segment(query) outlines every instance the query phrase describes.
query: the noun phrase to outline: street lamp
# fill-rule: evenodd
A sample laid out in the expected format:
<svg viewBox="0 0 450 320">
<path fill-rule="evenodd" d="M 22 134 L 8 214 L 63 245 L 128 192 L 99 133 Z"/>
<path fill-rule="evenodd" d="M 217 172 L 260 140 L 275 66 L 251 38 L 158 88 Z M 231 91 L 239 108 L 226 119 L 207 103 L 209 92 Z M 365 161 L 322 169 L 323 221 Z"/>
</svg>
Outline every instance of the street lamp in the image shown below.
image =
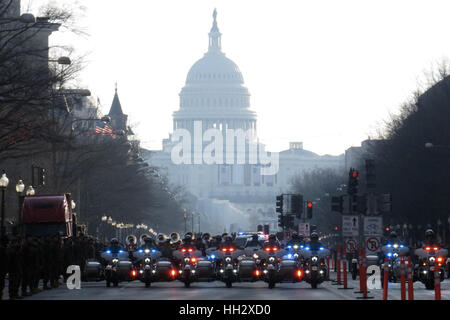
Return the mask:
<svg viewBox="0 0 450 320">
<path fill-rule="evenodd" d="M 0 179 L 0 187 L 2 192 L 1 207 L 1 225 L 0 229 L 1 233 L 1 239 L 3 239 L 3 237 L 5 234 L 4 219 L 5 213 L 5 191 L 9 183 L 9 180 L 6 175 L 5 171 L 4 170 Z"/>
<path fill-rule="evenodd" d="M 186 209 L 184 209 L 184 215 L 185 229 L 185 233 L 187 233 L 187 216 Z"/>
<path fill-rule="evenodd" d="M 101 217 L 101 221 L 104 222 L 106 222 L 108 219 L 109 218 L 105 215 Z"/>
<path fill-rule="evenodd" d="M 72 210 L 74 210 L 76 206 L 76 204 L 74 200 L 71 200 L 71 206 Z"/>
<path fill-rule="evenodd" d="M 23 202 L 23 198 L 22 194 L 25 189 L 25 185 L 24 185 L 22 180 L 19 180 L 17 184 L 16 185 L 16 191 L 18 195 L 18 219 L 17 219 L 19 226 L 21 223 L 21 211 Z"/>
<path fill-rule="evenodd" d="M 27 189 L 26 191 L 26 195 L 29 196 L 33 196 L 35 195 L 35 191 L 33 187 L 30 185 Z"/>
</svg>

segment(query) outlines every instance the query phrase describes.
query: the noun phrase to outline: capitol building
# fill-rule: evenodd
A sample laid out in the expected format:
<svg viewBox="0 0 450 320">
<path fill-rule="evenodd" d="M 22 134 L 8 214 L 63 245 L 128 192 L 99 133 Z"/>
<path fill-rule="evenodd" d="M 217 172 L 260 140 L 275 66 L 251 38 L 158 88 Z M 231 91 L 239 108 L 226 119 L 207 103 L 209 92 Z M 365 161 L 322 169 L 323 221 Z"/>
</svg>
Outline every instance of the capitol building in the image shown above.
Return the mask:
<svg viewBox="0 0 450 320">
<path fill-rule="evenodd" d="M 246 140 L 245 163 L 237 162 L 238 153 L 237 146 L 234 150 L 234 163 L 225 162 L 208 164 L 203 161 L 199 163 L 195 161 L 194 136 L 203 136 L 208 129 L 216 129 L 223 137 L 223 146 L 227 144 L 227 132 L 241 130 L 251 134 L 253 138 L 257 138 L 257 113 L 250 108 L 250 94 L 244 83 L 244 78 L 236 63 L 229 59 L 222 50 L 221 37 L 217 21 L 217 13 L 214 9 L 212 27 L 209 33 L 208 50 L 201 59 L 194 63 L 187 75 L 185 85 L 181 90 L 179 109 L 173 113 L 173 133 L 162 144 L 162 150 L 151 150 L 144 154 L 146 160 L 153 166 L 158 168 L 159 174 L 167 177 L 170 184 L 181 186 L 198 198 L 196 212 L 201 212 L 203 219 L 211 226 L 218 225 L 227 226 L 226 231 L 231 232 L 242 230 L 256 230 L 256 224 L 269 224 L 272 231 L 277 229 L 277 216 L 275 212 L 275 196 L 289 190 L 292 177 L 303 172 L 317 168 L 327 168 L 344 169 L 344 156 L 321 156 L 303 149 L 303 142 L 291 142 L 288 149 L 278 154 L 279 169 L 275 174 L 267 175 L 261 173 L 261 168 L 267 167 L 267 164 L 249 162 L 249 140 Z M 193 138 L 191 142 L 191 162 L 178 164 L 173 161 L 172 150 L 179 143 L 173 139 L 175 133 L 181 130 L 190 133 Z M 266 153 L 264 145 L 257 142 L 257 151 Z M 207 146 L 207 142 L 201 141 L 202 147 Z M 212 230 L 212 232 L 224 232 L 222 230 Z"/>
</svg>

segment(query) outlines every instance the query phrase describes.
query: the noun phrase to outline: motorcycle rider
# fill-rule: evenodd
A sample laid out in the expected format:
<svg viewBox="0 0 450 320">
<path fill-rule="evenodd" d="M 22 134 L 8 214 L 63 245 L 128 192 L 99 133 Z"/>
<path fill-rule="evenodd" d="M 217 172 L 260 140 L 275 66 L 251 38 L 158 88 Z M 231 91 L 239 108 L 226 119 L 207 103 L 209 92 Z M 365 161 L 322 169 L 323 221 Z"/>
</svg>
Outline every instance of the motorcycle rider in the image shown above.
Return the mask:
<svg viewBox="0 0 450 320">
<path fill-rule="evenodd" d="M 258 235 L 257 234 L 253 234 L 251 240 L 246 243 L 245 247 L 260 247 L 261 245 L 259 241 Z"/>
<path fill-rule="evenodd" d="M 423 247 L 430 246 L 439 245 L 434 231 L 431 229 L 427 229 L 425 232 L 425 239 L 423 243 Z"/>
<path fill-rule="evenodd" d="M 310 242 L 308 244 L 311 250 L 319 250 L 320 247 L 322 247 L 322 243 L 320 242 L 319 241 L 319 236 L 317 232 L 312 232 L 310 236 Z"/>
<path fill-rule="evenodd" d="M 124 248 L 119 244 L 119 242 L 117 238 L 112 238 L 110 241 L 110 245 L 108 249 L 115 253 Z"/>
<path fill-rule="evenodd" d="M 151 237 L 145 237 L 143 240 L 144 242 L 140 248 L 141 249 L 151 249 L 156 248 L 156 245 Z"/>
<path fill-rule="evenodd" d="M 270 236 L 269 234 L 268 240 L 263 244 L 266 246 L 274 246 L 281 247 L 281 243 L 280 242 L 275 234 L 271 234 Z"/>
</svg>

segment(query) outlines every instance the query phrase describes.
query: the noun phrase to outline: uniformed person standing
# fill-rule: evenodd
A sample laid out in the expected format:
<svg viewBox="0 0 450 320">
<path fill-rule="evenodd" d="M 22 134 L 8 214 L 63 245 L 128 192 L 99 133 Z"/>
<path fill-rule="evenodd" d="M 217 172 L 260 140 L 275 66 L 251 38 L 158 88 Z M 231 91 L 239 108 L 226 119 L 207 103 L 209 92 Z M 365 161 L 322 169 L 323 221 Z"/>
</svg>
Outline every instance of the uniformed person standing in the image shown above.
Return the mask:
<svg viewBox="0 0 450 320">
<path fill-rule="evenodd" d="M 21 291 L 22 296 L 30 296 L 31 294 L 31 288 L 32 270 L 34 267 L 32 259 L 31 246 L 31 240 L 30 236 L 26 236 L 22 241 L 22 257 L 21 262 L 22 266 Z M 30 288 L 30 291 L 28 292 L 28 288 Z"/>
<path fill-rule="evenodd" d="M 8 254 L 7 256 L 8 239 L 6 235 L 1 239 L 0 240 L 0 300 L 2 300 L 3 291 L 5 286 L 5 278 L 7 273 L 8 265 Z"/>
<path fill-rule="evenodd" d="M 12 236 L 10 245 L 7 250 L 8 260 L 9 287 L 9 296 L 10 300 L 22 299 L 24 297 L 19 296 L 18 292 L 20 285 L 22 273 L 22 257 L 21 242 L 20 238 L 16 236 Z"/>
<path fill-rule="evenodd" d="M 43 238 L 42 249 L 42 269 L 43 289 L 46 290 L 50 290 L 51 288 L 51 282 L 49 287 L 49 282 L 51 279 L 51 264 L 54 263 L 52 255 L 52 249 L 51 240 L 50 236 L 46 236 Z"/>
</svg>

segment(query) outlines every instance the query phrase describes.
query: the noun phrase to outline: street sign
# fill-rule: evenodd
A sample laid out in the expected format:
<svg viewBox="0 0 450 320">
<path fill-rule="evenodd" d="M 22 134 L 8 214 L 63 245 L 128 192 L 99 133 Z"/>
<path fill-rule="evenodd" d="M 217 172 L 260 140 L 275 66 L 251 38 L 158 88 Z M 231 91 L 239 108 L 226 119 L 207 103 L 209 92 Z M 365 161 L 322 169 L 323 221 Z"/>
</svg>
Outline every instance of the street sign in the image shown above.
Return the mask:
<svg viewBox="0 0 450 320">
<path fill-rule="evenodd" d="M 342 218 L 342 233 L 343 237 L 355 237 L 355 238 L 359 236 L 359 218 L 358 216 L 350 215 L 343 215 Z"/>
<path fill-rule="evenodd" d="M 366 251 L 367 254 L 375 253 L 381 250 L 381 237 L 366 237 L 365 241 Z"/>
<path fill-rule="evenodd" d="M 303 235 L 305 237 L 309 237 L 310 235 L 310 227 L 309 223 L 299 223 L 298 227 L 299 229 L 299 235 Z"/>
<path fill-rule="evenodd" d="M 348 253 L 355 252 L 357 247 L 357 245 L 356 240 L 352 239 L 347 239 L 345 240 L 345 244 L 346 252 Z"/>
<path fill-rule="evenodd" d="M 364 217 L 364 235 L 367 236 L 382 236 L 383 234 L 383 230 L 382 217 L 377 216 L 375 217 Z"/>
</svg>

